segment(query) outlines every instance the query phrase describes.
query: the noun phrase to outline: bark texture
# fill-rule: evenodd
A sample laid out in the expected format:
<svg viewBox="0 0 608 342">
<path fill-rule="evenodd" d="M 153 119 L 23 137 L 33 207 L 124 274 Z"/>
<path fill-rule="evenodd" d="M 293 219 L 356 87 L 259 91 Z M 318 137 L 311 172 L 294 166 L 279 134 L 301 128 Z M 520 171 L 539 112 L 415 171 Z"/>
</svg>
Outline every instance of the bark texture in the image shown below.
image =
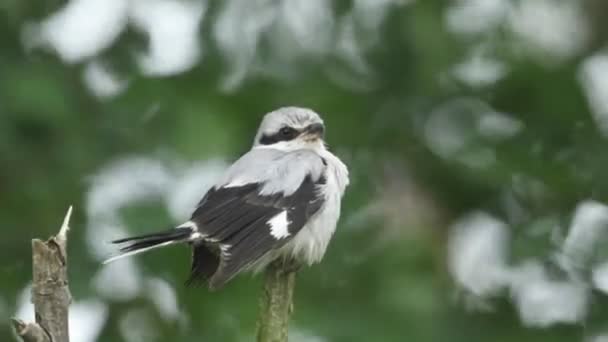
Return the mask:
<svg viewBox="0 0 608 342">
<path fill-rule="evenodd" d="M 273 263 L 267 269 L 265 273 L 264 288 L 260 301 L 260 310 L 257 331 L 257 342 L 284 342 L 288 341 L 289 319 L 293 309 L 293 295 L 295 284 L 295 272 L 286 270 L 282 263 Z"/>
<path fill-rule="evenodd" d="M 36 323 L 26 323 L 18 319 L 13 318 L 11 321 L 16 332 L 25 342 L 51 342 L 50 337 L 42 327 Z"/>
<path fill-rule="evenodd" d="M 25 342 L 69 342 L 68 327 L 68 312 L 71 296 L 68 285 L 67 266 L 67 234 L 72 208 L 70 207 L 58 234 L 46 241 L 36 239 L 32 240 L 33 266 L 33 276 L 32 299 L 35 309 L 35 323 L 26 323 L 16 319 L 11 320 L 16 332 Z"/>
</svg>

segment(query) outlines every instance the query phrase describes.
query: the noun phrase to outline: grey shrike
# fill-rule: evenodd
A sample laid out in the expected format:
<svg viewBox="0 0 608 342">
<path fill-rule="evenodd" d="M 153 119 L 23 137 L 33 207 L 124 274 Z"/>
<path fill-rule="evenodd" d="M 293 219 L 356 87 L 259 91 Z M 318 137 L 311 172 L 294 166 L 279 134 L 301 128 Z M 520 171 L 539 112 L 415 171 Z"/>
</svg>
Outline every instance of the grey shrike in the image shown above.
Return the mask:
<svg viewBox="0 0 608 342">
<path fill-rule="evenodd" d="M 325 147 L 324 136 L 325 126 L 320 116 L 310 109 L 294 107 L 285 107 L 266 114 L 259 128 L 252 148 L 232 165 L 215 185 L 209 190 L 198 204 L 189 221 L 167 231 L 120 239 L 112 242 L 121 246 L 121 254 L 106 261 L 107 262 L 155 248 L 178 243 L 188 243 L 192 248 L 192 267 L 188 283 L 207 282 L 210 289 L 218 289 L 240 272 L 246 270 L 260 270 L 275 260 L 281 258 L 286 261 L 309 265 L 320 262 L 335 230 L 340 215 L 341 199 L 349 182 L 347 167 Z"/>
</svg>

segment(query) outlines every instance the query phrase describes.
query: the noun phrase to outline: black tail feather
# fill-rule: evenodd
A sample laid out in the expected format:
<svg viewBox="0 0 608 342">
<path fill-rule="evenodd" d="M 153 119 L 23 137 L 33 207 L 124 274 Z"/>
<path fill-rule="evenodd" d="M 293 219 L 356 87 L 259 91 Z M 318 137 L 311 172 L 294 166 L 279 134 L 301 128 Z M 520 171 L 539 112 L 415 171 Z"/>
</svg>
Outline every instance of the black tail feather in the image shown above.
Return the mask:
<svg viewBox="0 0 608 342">
<path fill-rule="evenodd" d="M 192 257 L 192 264 L 190 277 L 186 282 L 186 286 L 198 286 L 203 284 L 208 281 L 217 270 L 219 263 L 219 258 L 218 253 L 214 253 L 210 248 L 211 247 L 201 244 L 193 246 Z"/>
<path fill-rule="evenodd" d="M 175 242 L 186 241 L 191 235 L 193 231 L 189 228 L 175 228 L 166 231 L 143 235 L 119 239 L 112 241 L 113 244 L 117 244 L 119 245 L 126 244 L 119 249 L 122 255 L 138 253 L 138 251 L 142 251 L 171 242 Z M 120 256 L 109 259 L 106 263 L 121 257 Z"/>
<path fill-rule="evenodd" d="M 119 244 L 127 242 L 138 241 L 138 242 L 143 241 L 160 239 L 169 240 L 181 237 L 189 236 L 193 231 L 189 228 L 173 228 L 165 231 L 148 234 L 130 237 L 114 240 L 111 242 L 114 244 Z"/>
</svg>

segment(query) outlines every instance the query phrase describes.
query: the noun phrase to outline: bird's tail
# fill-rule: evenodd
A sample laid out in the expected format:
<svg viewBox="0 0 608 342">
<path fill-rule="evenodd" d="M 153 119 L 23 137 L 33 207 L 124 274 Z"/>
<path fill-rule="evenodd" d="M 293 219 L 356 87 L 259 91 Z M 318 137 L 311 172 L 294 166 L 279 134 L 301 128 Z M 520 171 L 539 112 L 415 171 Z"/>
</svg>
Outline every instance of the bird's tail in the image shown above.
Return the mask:
<svg viewBox="0 0 608 342">
<path fill-rule="evenodd" d="M 183 227 L 178 227 L 165 231 L 144 235 L 120 239 L 112 241 L 113 244 L 121 245 L 120 254 L 108 259 L 103 262 L 105 264 L 112 262 L 119 259 L 137 254 L 159 247 L 161 247 L 176 243 L 188 241 L 193 232 L 191 228 Z"/>
</svg>

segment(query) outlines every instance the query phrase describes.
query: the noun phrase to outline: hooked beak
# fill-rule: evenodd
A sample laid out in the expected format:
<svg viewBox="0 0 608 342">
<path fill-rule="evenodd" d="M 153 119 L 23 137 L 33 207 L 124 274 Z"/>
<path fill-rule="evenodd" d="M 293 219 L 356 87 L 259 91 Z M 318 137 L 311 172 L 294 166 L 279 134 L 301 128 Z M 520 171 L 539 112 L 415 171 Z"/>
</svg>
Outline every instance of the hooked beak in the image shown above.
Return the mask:
<svg viewBox="0 0 608 342">
<path fill-rule="evenodd" d="M 325 128 L 323 124 L 321 123 L 316 123 L 310 125 L 305 128 L 305 131 L 306 135 L 313 136 L 313 137 L 323 139 L 324 137 Z"/>
</svg>

